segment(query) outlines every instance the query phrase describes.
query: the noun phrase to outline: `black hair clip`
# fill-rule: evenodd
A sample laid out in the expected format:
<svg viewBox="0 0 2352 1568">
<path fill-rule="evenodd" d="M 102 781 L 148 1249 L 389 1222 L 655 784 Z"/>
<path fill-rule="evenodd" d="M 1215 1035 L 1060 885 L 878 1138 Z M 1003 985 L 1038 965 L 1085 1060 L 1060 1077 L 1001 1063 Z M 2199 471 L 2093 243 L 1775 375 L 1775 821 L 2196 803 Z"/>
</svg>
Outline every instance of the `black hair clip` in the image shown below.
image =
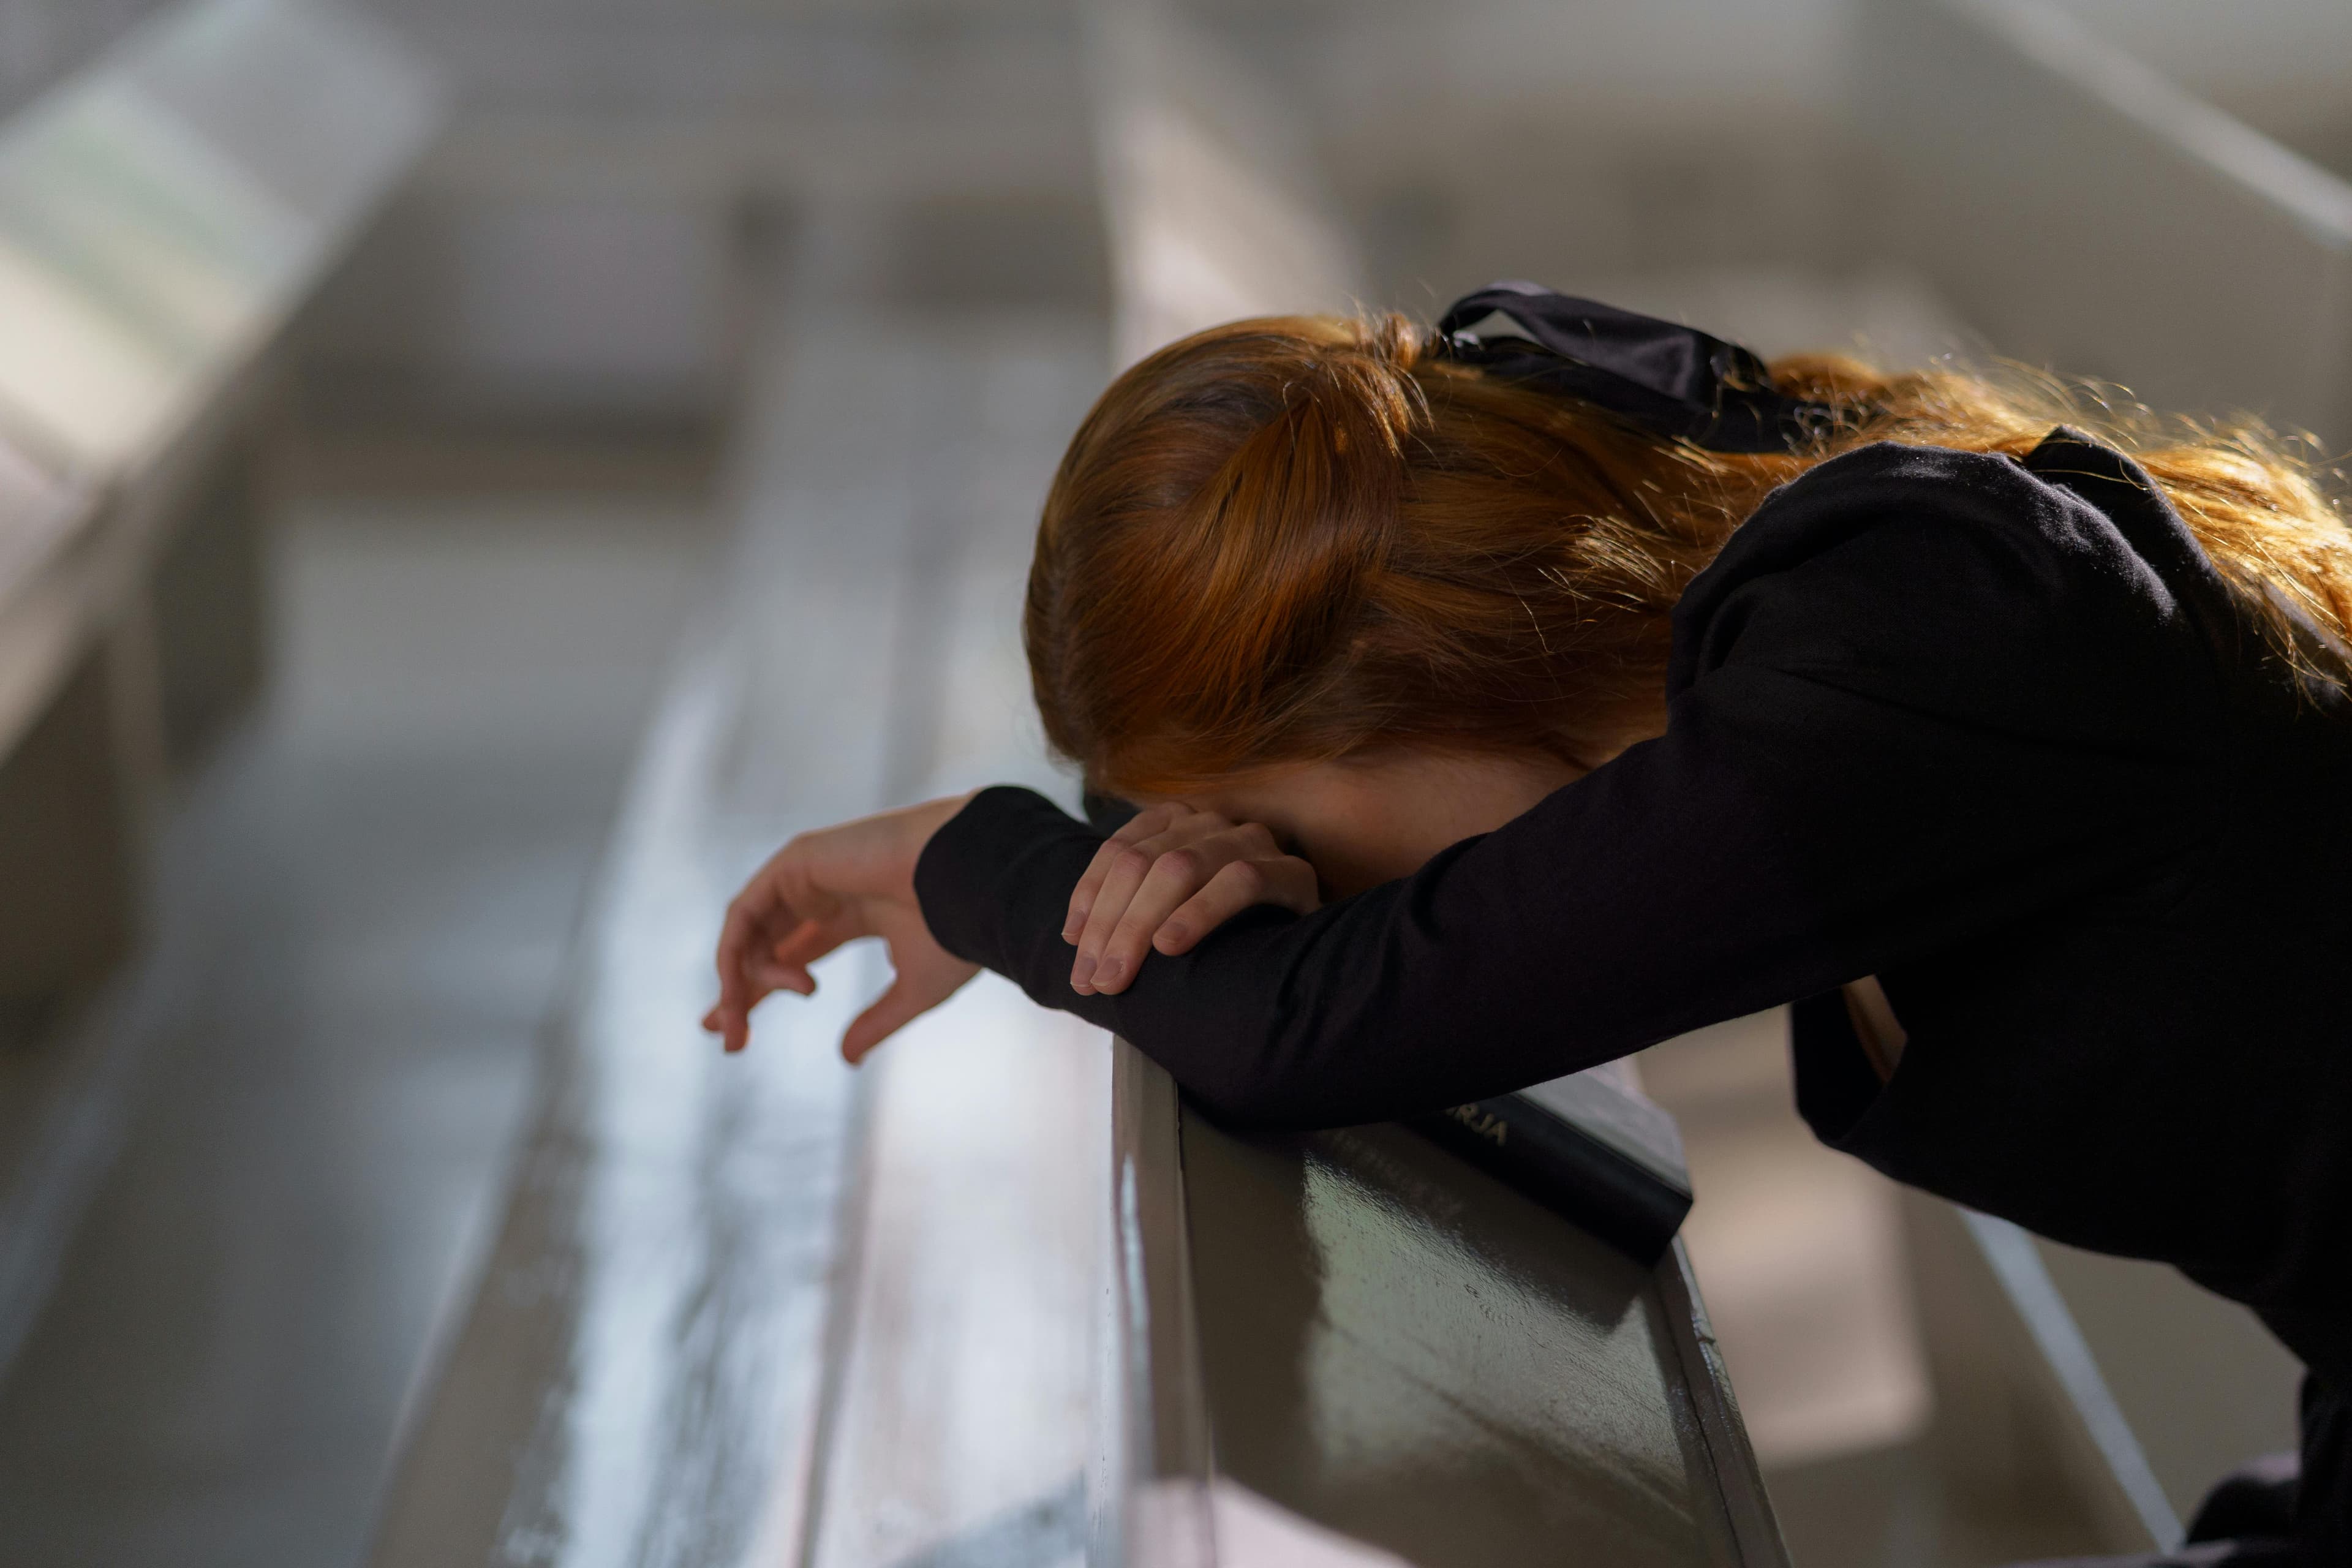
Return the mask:
<svg viewBox="0 0 2352 1568">
<path fill-rule="evenodd" d="M 1687 327 L 1562 294 L 1526 282 L 1506 279 L 1457 300 L 1436 323 L 1435 356 L 1478 367 L 1491 375 L 1536 384 L 1601 406 L 1662 436 L 1682 438 L 1706 449 L 1731 453 L 1789 452 L 1837 424 L 1838 411 L 1830 405 L 1785 396 L 1774 389 L 1764 361 L 1749 351 Z"/>
</svg>

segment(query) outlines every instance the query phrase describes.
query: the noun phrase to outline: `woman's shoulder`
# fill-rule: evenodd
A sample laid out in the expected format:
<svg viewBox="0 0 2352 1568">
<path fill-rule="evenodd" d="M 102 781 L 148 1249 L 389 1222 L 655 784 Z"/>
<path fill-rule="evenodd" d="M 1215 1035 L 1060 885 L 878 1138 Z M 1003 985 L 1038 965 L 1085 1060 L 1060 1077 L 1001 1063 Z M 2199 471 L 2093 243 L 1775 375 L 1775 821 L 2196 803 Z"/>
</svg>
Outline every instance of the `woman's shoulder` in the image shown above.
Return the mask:
<svg viewBox="0 0 2352 1568">
<path fill-rule="evenodd" d="M 2072 710 L 2122 700 L 2147 718 L 2211 683 L 2216 616 L 2227 614 L 2217 576 L 2168 501 L 2129 458 L 2063 426 L 2021 457 L 1882 441 L 1829 458 L 1771 494 L 1686 591 L 1676 610 L 1670 690 L 1680 691 L 1710 670 L 1742 663 L 1995 716 L 2053 703 Z"/>
<path fill-rule="evenodd" d="M 2220 584 L 2190 532 L 2150 478 L 2124 453 L 2061 426 L 2023 456 L 1881 441 L 1825 460 L 1771 493 L 1692 588 L 1699 605 L 1740 582 L 1787 571 L 1858 540 L 1873 541 L 1858 555 L 1898 569 L 1906 554 L 1989 553 L 2025 565 L 2072 567 L 2159 598 L 2206 596 Z"/>
</svg>

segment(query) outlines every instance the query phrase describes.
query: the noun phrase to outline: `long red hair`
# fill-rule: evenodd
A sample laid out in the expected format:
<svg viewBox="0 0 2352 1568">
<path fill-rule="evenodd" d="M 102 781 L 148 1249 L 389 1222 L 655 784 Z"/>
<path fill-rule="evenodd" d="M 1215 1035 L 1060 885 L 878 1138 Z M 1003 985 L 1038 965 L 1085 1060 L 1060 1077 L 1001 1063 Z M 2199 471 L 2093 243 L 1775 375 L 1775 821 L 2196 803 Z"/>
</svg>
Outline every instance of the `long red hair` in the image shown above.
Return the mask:
<svg viewBox="0 0 2352 1568">
<path fill-rule="evenodd" d="M 2273 593 L 2336 640 L 2352 626 L 2352 536 L 2307 469 L 2252 425 L 2213 430 L 2122 418 L 2049 380 L 2004 385 L 1948 369 L 1888 379 L 1844 359 L 1811 355 L 1775 363 L 1775 384 L 1847 410 L 1836 431 L 1800 454 L 1723 455 L 1647 434 L 1601 411 L 1424 355 L 1417 329 L 1394 316 L 1279 318 L 1233 322 L 1165 347 L 1118 377 L 1076 431 L 1044 506 L 1027 596 L 1024 637 L 1046 739 L 1098 788 L 1129 795 L 1180 792 L 1272 764 L 1338 759 L 1391 746 L 1538 752 L 1589 766 L 1654 721 L 1662 700 L 1671 610 L 1686 586 L 1770 489 L 1835 453 L 1874 438 L 2023 453 L 2060 418 L 2088 426 L 2139 457 L 2283 649 L 2305 658 Z"/>
</svg>

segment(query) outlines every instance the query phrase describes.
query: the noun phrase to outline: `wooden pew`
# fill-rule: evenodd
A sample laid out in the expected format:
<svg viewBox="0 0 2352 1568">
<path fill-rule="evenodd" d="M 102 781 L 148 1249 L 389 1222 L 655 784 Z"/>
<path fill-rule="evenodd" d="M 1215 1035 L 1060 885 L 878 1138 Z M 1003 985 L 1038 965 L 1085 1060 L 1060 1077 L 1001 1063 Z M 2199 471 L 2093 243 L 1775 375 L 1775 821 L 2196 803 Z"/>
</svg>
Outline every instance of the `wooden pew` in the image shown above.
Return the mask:
<svg viewBox="0 0 2352 1568">
<path fill-rule="evenodd" d="M 102 624 L 103 597 L 86 548 L 96 509 L 93 492 L 13 447 L 0 445 L 0 885 L 11 892 L 0 904 L 0 994 L 23 1004 L 45 998 L 60 984 L 88 984 L 128 940 L 131 870 L 123 785 L 115 767 L 122 739 L 111 733 L 106 669 L 91 655 Z"/>
<path fill-rule="evenodd" d="M 367 24 L 334 8 L 290 0 L 212 0 L 177 7 L 0 127 L 0 865 L 10 894 L 0 912 L 0 997 L 31 1005 L 86 987 L 121 952 L 137 926 L 138 866 L 167 760 L 193 754 L 259 684 L 266 655 L 257 441 L 269 405 L 275 346 L 432 129 L 437 94 L 423 69 Z"/>
<path fill-rule="evenodd" d="M 1166 1074 L 1122 1042 L 1115 1063 L 1115 1287 L 1106 1297 L 1095 1486 L 1098 1506 L 1091 1562 L 1248 1568 L 1318 1549 L 1333 1562 L 1514 1564 L 1565 1553 L 1624 1564 L 1786 1563 L 1786 1555 L 1681 1244 L 1647 1269 L 1401 1127 L 1370 1127 L 1297 1137 L 1235 1137 L 1185 1106 Z"/>
<path fill-rule="evenodd" d="M 259 459 L 287 330 L 431 132 L 437 93 L 419 67 L 362 21 L 300 0 L 202 0 L 173 8 L 0 126 L 0 1365 L 29 1327 L 118 1131 L 128 1049 L 89 1000 L 141 935 L 148 851 L 174 765 L 187 765 L 256 692 L 266 671 L 265 510 Z"/>
<path fill-rule="evenodd" d="M 835 1054 L 839 1032 L 877 986 L 877 955 L 854 950 L 822 966 L 819 996 L 763 1006 L 748 1053 L 724 1058 L 695 1023 L 712 998 L 710 953 L 720 913 L 740 879 L 790 834 L 908 799 L 1011 778 L 1066 792 L 1036 748 L 1014 625 L 1037 500 L 1107 358 L 1097 307 L 877 301 L 866 269 L 844 278 L 828 258 L 876 256 L 897 217 L 867 198 L 811 207 L 782 273 L 728 474 L 738 534 L 647 739 L 547 1043 L 538 1106 L 478 1283 L 418 1391 L 371 1560 L 380 1568 L 489 1562 L 593 1563 L 636 1552 L 667 1563 L 853 1563 L 1047 1561 L 1081 1540 L 1098 1194 L 1108 1165 L 1108 1066 L 1098 1036 L 985 976 L 851 1073 Z"/>
</svg>

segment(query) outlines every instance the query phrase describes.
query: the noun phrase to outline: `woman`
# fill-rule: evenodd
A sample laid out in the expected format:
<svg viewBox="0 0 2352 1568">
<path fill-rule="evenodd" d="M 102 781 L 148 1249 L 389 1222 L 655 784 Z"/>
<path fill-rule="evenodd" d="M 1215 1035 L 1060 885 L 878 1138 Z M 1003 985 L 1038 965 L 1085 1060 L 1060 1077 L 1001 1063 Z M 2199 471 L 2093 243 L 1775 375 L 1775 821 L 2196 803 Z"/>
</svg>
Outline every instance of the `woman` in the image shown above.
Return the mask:
<svg viewBox="0 0 2352 1568">
<path fill-rule="evenodd" d="M 931 803 L 794 839 L 730 908 L 710 1026 L 739 1049 L 761 995 L 814 990 L 808 963 L 857 935 L 887 939 L 898 980 L 844 1041 L 852 1060 L 985 966 L 1135 1042 L 1221 1116 L 1321 1126 L 1420 1114 L 1577 1070 L 1706 1023 L 1791 1003 L 1800 1107 L 1822 1138 L 1896 1177 L 2081 1247 L 2167 1261 L 2257 1311 L 2309 1367 L 2300 1491 L 2241 1483 L 2199 1527 L 2243 1538 L 2228 1562 L 2352 1563 L 2345 1389 L 2352 1389 L 2352 537 L 2305 470 L 2254 432 L 2053 427 L 2057 402 L 1944 371 L 1885 380 L 1834 358 L 1761 362 L 1703 334 L 1514 284 L 1463 300 L 1427 340 L 1399 321 L 1244 321 L 1171 345 L 1119 377 L 1079 429 L 1046 500 L 1029 591 L 1025 637 L 1045 734 L 1097 793 L 1143 808 L 1109 837 L 1021 790 Z"/>
</svg>

